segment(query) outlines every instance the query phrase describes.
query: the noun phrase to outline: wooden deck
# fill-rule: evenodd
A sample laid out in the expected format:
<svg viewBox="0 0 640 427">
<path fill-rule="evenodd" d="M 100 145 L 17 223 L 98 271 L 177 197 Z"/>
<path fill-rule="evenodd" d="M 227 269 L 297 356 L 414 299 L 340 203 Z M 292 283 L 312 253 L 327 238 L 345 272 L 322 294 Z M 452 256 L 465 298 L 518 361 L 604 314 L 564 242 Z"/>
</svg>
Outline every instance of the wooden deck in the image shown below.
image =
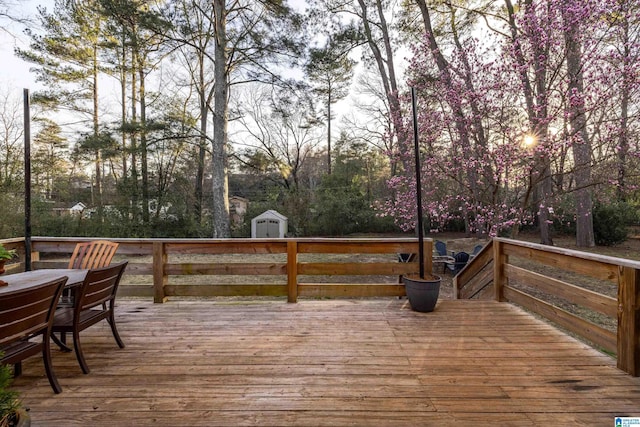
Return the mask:
<svg viewBox="0 0 640 427">
<path fill-rule="evenodd" d="M 53 395 L 40 360 L 35 357 L 24 364 L 24 375 L 13 382 L 32 414 L 32 426 L 161 426 L 322 425 L 403 426 L 432 425 L 613 425 L 615 416 L 640 416 L 640 378 L 634 378 L 615 368 L 615 360 L 570 337 L 512 305 L 488 301 L 443 300 L 432 314 L 411 312 L 405 299 L 390 298 L 369 300 L 315 300 L 289 304 L 283 302 L 185 301 L 156 304 L 141 300 L 120 300 L 115 314 L 126 349 L 118 349 L 106 324 L 85 331 L 83 345 L 91 373 L 83 376 L 73 354 L 54 351 L 53 362 L 64 393 Z"/>
</svg>

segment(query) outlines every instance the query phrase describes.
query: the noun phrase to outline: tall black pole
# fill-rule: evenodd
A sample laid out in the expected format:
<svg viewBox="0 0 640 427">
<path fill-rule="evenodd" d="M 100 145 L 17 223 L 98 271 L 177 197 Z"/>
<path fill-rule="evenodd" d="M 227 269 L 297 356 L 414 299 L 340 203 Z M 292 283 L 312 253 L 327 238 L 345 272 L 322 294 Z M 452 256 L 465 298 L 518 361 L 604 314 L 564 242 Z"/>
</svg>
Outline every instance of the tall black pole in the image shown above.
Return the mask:
<svg viewBox="0 0 640 427">
<path fill-rule="evenodd" d="M 28 88 L 23 90 L 24 102 L 24 161 L 25 197 L 25 271 L 31 271 L 31 236 L 32 232 L 31 225 L 31 174 L 30 151 L 30 115 L 29 92 Z"/>
<path fill-rule="evenodd" d="M 415 88 L 412 86 L 411 91 L 413 118 L 414 144 L 415 166 L 416 187 L 417 207 L 417 223 L 419 247 L 419 268 L 420 278 L 424 279 L 425 272 L 424 257 L 424 245 L 423 216 L 422 201 L 421 178 L 420 155 L 418 137 L 417 110 L 416 103 L 416 95 Z"/>
</svg>

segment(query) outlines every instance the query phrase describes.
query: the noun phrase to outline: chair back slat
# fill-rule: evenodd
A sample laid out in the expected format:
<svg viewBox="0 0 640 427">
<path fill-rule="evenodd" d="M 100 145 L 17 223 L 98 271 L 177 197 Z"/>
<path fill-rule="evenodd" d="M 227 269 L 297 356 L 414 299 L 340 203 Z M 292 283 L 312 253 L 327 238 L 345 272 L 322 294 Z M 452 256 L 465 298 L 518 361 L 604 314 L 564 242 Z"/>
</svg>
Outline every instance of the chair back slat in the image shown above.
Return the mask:
<svg viewBox="0 0 640 427">
<path fill-rule="evenodd" d="M 82 286 L 76 307 L 76 312 L 78 312 L 101 305 L 106 302 L 115 300 L 118 286 L 122 275 L 128 262 L 126 261 L 115 265 L 97 269 L 91 269 L 87 274 Z"/>
<path fill-rule="evenodd" d="M 47 328 L 51 319 L 64 285 L 67 280 L 67 276 L 36 286 L 0 296 L 0 347 L 34 335 Z"/>
<path fill-rule="evenodd" d="M 439 256 L 447 256 L 447 250 L 446 245 L 444 242 L 437 240 L 435 243 L 435 247 L 436 251 Z"/>
<path fill-rule="evenodd" d="M 77 244 L 71 257 L 69 264 L 69 268 L 78 269 L 90 269 L 101 268 L 109 265 L 111 262 L 117 250 L 119 245 L 118 243 L 104 240 L 97 240 L 95 241 L 85 242 Z"/>
<path fill-rule="evenodd" d="M 11 342 L 20 337 L 28 336 L 36 332 L 46 326 L 48 311 L 50 307 L 50 302 L 48 299 L 38 301 L 32 304 L 29 304 L 6 313 L 7 315 L 0 316 L 1 325 L 0 326 L 0 345 Z M 49 294 L 48 298 L 52 298 Z"/>
<path fill-rule="evenodd" d="M 114 293 L 114 288 L 116 284 L 117 277 L 113 276 L 106 279 L 95 282 L 89 283 L 86 290 L 83 301 L 83 309 L 90 308 L 101 304 L 109 300 Z"/>
</svg>

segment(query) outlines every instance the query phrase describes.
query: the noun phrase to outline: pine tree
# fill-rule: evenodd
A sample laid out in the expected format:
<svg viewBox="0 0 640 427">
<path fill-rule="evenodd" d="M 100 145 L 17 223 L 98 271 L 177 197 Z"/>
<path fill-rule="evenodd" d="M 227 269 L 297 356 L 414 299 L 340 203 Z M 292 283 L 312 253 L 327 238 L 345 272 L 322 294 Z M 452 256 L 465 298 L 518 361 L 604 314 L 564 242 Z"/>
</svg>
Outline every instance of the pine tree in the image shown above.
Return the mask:
<svg viewBox="0 0 640 427">
<path fill-rule="evenodd" d="M 349 58 L 350 45 L 342 43 L 334 38 L 329 38 L 325 46 L 321 48 L 311 48 L 309 55 L 309 60 L 306 66 L 307 75 L 314 84 L 313 91 L 325 100 L 326 108 L 327 130 L 327 173 L 331 175 L 331 126 L 332 120 L 331 105 L 347 96 L 353 73 L 355 61 Z"/>
</svg>

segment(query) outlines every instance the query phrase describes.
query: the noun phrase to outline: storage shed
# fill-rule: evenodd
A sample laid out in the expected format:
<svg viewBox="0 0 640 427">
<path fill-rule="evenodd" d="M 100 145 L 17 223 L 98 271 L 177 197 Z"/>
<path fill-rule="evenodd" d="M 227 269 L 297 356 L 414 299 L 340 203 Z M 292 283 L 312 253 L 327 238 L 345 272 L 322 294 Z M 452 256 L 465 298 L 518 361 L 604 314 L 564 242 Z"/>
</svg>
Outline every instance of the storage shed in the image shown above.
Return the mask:
<svg viewBox="0 0 640 427">
<path fill-rule="evenodd" d="M 284 238 L 288 231 L 288 218 L 274 210 L 267 210 L 251 220 L 251 234 L 252 238 Z"/>
</svg>

